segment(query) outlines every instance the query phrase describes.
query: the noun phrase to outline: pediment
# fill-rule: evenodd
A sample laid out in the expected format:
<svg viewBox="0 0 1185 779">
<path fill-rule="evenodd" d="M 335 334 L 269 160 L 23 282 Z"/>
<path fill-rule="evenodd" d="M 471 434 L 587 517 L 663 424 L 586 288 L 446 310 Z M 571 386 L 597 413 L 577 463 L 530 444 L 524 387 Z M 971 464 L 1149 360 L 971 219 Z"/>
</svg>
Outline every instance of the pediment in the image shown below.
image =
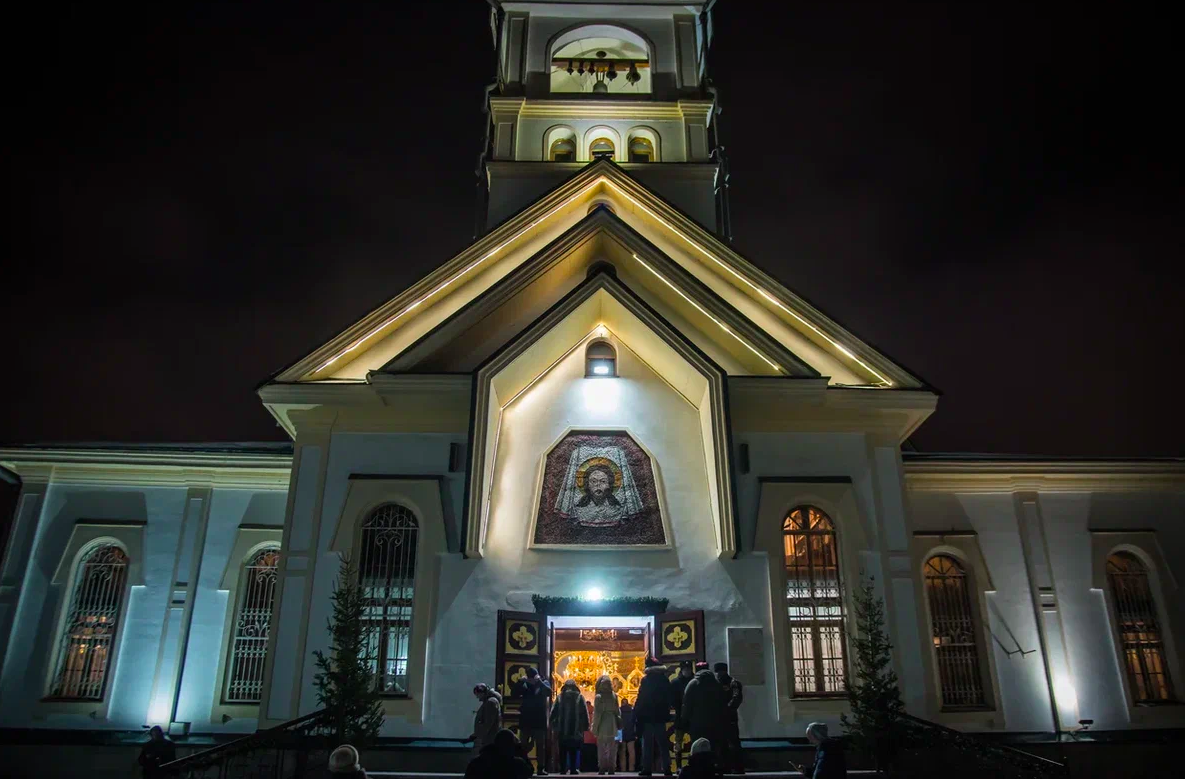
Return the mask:
<svg viewBox="0 0 1185 779">
<path fill-rule="evenodd" d="M 614 165 L 604 160 L 592 163 L 413 286 L 271 379 L 276 382 L 364 381 L 374 371 L 468 371 L 535 316 L 576 287 L 594 263 L 609 261 L 634 291 L 734 375 L 824 376 L 833 384 L 873 387 L 923 388 L 923 382 L 818 311 Z"/>
</svg>

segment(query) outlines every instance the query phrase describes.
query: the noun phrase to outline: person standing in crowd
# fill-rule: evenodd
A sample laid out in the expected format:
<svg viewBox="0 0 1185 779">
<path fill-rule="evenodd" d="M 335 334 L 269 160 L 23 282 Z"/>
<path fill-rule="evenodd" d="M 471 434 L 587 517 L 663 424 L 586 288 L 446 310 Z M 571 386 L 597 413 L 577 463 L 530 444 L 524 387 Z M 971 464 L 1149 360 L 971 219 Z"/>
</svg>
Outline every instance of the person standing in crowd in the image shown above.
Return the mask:
<svg viewBox="0 0 1185 779">
<path fill-rule="evenodd" d="M 820 722 L 811 722 L 806 729 L 806 736 L 809 742 L 815 746 L 816 750 L 813 764 L 809 769 L 801 765 L 795 765 L 798 770 L 811 779 L 846 779 L 846 760 L 842 744 L 838 740 L 829 738 L 827 724 Z"/>
<path fill-rule="evenodd" d="M 598 680 L 595 687 L 594 711 L 591 730 L 595 736 L 597 749 L 597 767 L 599 775 L 615 774 L 616 770 L 617 735 L 621 724 L 621 711 L 609 676 L 603 675 Z"/>
<path fill-rule="evenodd" d="M 473 734 L 467 739 L 474 743 L 474 754 L 479 754 L 484 746 L 492 744 L 495 735 L 501 727 L 501 712 L 502 700 L 500 695 L 484 683 L 479 683 L 473 689 L 474 696 L 479 702 L 479 707 L 475 713 Z"/>
<path fill-rule="evenodd" d="M 348 744 L 343 744 L 336 748 L 330 755 L 328 762 L 328 774 L 331 779 L 367 779 L 367 774 L 360 764 L 359 754 L 356 748 Z"/>
<path fill-rule="evenodd" d="M 717 680 L 726 694 L 726 714 L 720 746 L 720 767 L 733 773 L 741 774 L 745 773 L 741 750 L 739 728 L 739 708 L 743 701 L 743 685 L 728 673 L 728 663 L 718 662 L 713 666 Z"/>
<path fill-rule="evenodd" d="M 620 699 L 621 722 L 621 738 L 619 746 L 619 757 L 618 770 L 630 771 L 630 754 L 633 750 L 633 764 L 637 771 L 638 759 L 636 748 L 636 726 L 633 707 L 625 697 Z"/>
<path fill-rule="evenodd" d="M 149 741 L 145 743 L 141 750 L 138 760 L 144 779 L 154 779 L 167 775 L 159 769 L 164 765 L 176 759 L 175 746 L 173 742 L 165 737 L 163 729 L 159 726 L 153 726 L 149 731 Z"/>
<path fill-rule="evenodd" d="M 560 748 L 560 774 L 567 772 L 573 776 L 579 772 L 577 757 L 589 726 L 588 716 L 585 702 L 574 680 L 569 679 L 564 682 L 557 700 L 551 711 L 550 722 L 552 730 L 557 736 Z"/>
<path fill-rule="evenodd" d="M 518 741 L 512 731 L 500 728 L 492 738 L 491 742 L 482 748 L 481 752 L 469 762 L 465 772 L 465 779 L 529 779 L 532 775 L 532 768 L 529 762 L 519 754 Z"/>
<path fill-rule="evenodd" d="M 664 775 L 671 776 L 666 726 L 671 720 L 670 711 L 672 703 L 672 686 L 669 679 L 667 667 L 654 658 L 648 657 L 645 662 L 646 666 L 634 708 L 634 714 L 642 747 L 638 776 L 651 776 L 656 757 L 661 759 Z"/>
<path fill-rule="evenodd" d="M 691 744 L 691 755 L 688 764 L 681 769 L 678 775 L 679 779 L 717 779 L 722 776 L 712 745 L 707 739 L 700 738 Z"/>
<path fill-rule="evenodd" d="M 677 769 L 683 765 L 684 740 L 688 731 L 682 716 L 682 707 L 685 690 L 687 685 L 693 677 L 693 670 L 691 661 L 680 661 L 679 674 L 672 684 L 672 696 L 675 715 L 675 732 L 674 736 L 675 762 Z"/>
<path fill-rule="evenodd" d="M 589 729 L 584 734 L 583 744 L 578 756 L 577 767 L 578 772 L 583 770 L 581 766 L 595 766 L 597 757 L 597 740 L 592 728 L 594 710 L 592 702 L 586 699 L 585 700 L 589 725 Z"/>
<path fill-rule="evenodd" d="M 525 679 L 520 680 L 517 690 L 522 699 L 520 711 L 520 726 L 523 737 L 523 745 L 527 753 L 534 747 L 538 776 L 547 776 L 548 750 L 547 726 L 548 722 L 548 705 L 552 692 L 551 688 L 534 667 L 527 669 Z"/>
<path fill-rule="evenodd" d="M 685 726 L 693 742 L 701 738 L 706 739 L 712 744 L 719 762 L 720 755 L 719 748 L 726 718 L 727 695 L 705 661 L 696 664 L 696 673 L 685 689 L 682 711 Z"/>
</svg>

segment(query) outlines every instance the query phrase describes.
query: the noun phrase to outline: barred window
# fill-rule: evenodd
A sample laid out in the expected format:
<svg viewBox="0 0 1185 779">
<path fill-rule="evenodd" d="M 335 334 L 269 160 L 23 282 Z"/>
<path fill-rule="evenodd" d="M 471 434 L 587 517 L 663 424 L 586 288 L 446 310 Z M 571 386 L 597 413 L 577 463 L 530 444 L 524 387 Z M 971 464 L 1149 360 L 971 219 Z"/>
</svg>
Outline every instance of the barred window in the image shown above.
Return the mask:
<svg viewBox="0 0 1185 779">
<path fill-rule="evenodd" d="M 784 522 L 783 528 L 787 615 L 790 622 L 795 695 L 840 695 L 846 691 L 846 661 L 845 618 L 836 531 L 832 520 L 821 510 L 807 505 L 791 510 Z"/>
<path fill-rule="evenodd" d="M 270 547 L 258 551 L 244 564 L 239 583 L 240 595 L 229 662 L 230 672 L 227 679 L 224 703 L 258 703 L 261 699 L 265 661 L 270 631 L 270 620 L 274 599 L 280 554 L 278 548 Z"/>
<path fill-rule="evenodd" d="M 1108 557 L 1106 566 L 1108 578 L 1115 604 L 1115 615 L 1132 696 L 1135 703 L 1156 703 L 1175 700 L 1165 656 L 1164 638 L 1146 566 L 1135 555 L 1125 552 L 1116 552 Z"/>
<path fill-rule="evenodd" d="M 986 705 L 974 615 L 972 608 L 968 575 L 959 561 L 949 555 L 934 555 L 924 565 L 924 578 L 930 612 L 932 643 L 938 671 L 942 705 L 944 709 L 961 708 L 980 708 Z"/>
<path fill-rule="evenodd" d="M 103 699 L 127 578 L 128 557 L 120 547 L 112 544 L 94 547 L 78 565 L 71 592 L 49 697 L 65 700 L 99 701 Z"/>
<path fill-rule="evenodd" d="M 362 526 L 361 535 L 359 574 L 364 602 L 367 637 L 367 656 L 379 693 L 392 696 L 407 696 L 408 690 L 407 679 L 419 524 L 412 512 L 404 506 L 390 503 L 380 506 L 371 512 Z"/>
</svg>

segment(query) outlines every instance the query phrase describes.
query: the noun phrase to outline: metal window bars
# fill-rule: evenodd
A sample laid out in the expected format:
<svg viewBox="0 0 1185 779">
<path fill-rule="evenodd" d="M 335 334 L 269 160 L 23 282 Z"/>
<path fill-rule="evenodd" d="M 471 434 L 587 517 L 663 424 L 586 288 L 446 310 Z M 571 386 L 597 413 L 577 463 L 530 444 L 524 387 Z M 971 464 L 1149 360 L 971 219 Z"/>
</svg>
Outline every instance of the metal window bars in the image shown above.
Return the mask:
<svg viewBox="0 0 1185 779">
<path fill-rule="evenodd" d="M 1108 578 L 1115 604 L 1115 615 L 1132 696 L 1135 703 L 1157 703 L 1175 700 L 1165 655 L 1163 633 L 1159 623 L 1158 611 L 1150 584 L 1147 567 L 1135 555 L 1125 552 L 1118 552 L 1109 556 L 1106 566 Z"/>
<path fill-rule="evenodd" d="M 942 705 L 944 709 L 961 708 L 982 708 L 986 702 L 976 634 L 974 614 L 971 603 L 967 574 L 960 562 L 948 555 L 934 555 L 924 565 L 924 580 L 930 611 L 932 643 L 938 670 Z"/>
<path fill-rule="evenodd" d="M 407 679 L 419 526 L 412 512 L 403 506 L 389 502 L 373 510 L 364 522 L 361 533 L 359 574 L 365 606 L 365 620 L 367 636 L 367 658 L 379 692 L 391 696 L 406 696 L 408 691 Z"/>
<path fill-rule="evenodd" d="M 235 623 L 224 702 L 254 704 L 261 700 L 265 662 L 270 631 L 270 620 L 274 600 L 280 552 L 275 548 L 265 548 L 255 553 L 243 568 L 239 585 L 242 592 Z"/>
<path fill-rule="evenodd" d="M 78 566 L 71 592 L 71 598 L 62 633 L 56 667 L 50 692 L 53 699 L 102 701 L 121 610 L 127 576 L 128 557 L 119 546 L 103 544 L 90 551 Z"/>
<path fill-rule="evenodd" d="M 830 518 L 818 508 L 803 506 L 790 511 L 783 525 L 784 557 L 786 576 L 786 606 L 791 632 L 794 691 L 796 695 L 841 695 L 847 690 L 845 617 L 836 530 Z"/>
</svg>

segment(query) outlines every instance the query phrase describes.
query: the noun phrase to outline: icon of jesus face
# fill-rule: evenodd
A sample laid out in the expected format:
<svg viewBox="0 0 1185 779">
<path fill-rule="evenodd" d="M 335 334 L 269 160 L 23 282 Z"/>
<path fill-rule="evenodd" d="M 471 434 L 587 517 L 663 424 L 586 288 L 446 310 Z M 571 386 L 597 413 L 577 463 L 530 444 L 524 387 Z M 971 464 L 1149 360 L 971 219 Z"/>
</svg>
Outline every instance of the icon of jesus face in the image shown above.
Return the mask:
<svg viewBox="0 0 1185 779">
<path fill-rule="evenodd" d="M 586 489 L 593 499 L 594 503 L 599 504 L 603 503 L 607 495 L 611 494 L 613 483 L 613 476 L 603 468 L 590 469 L 586 477 Z"/>
</svg>

